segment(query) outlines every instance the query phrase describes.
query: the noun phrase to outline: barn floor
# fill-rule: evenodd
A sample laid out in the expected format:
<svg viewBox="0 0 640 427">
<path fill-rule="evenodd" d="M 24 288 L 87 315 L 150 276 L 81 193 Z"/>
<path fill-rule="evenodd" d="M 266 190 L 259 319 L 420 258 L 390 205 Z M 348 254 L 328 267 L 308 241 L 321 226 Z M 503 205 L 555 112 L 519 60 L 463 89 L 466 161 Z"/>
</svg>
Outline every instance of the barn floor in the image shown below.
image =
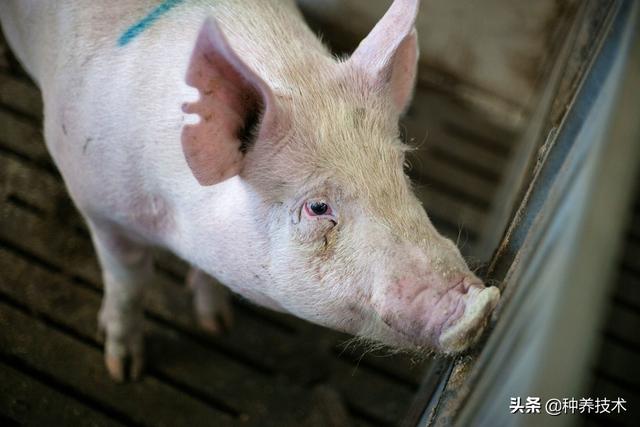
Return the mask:
<svg viewBox="0 0 640 427">
<path fill-rule="evenodd" d="M 146 309 L 148 368 L 143 381 L 116 385 L 108 377 L 103 366 L 101 342 L 96 335 L 96 318 L 102 291 L 99 271 L 87 231 L 75 210 L 42 141 L 40 95 L 0 40 L 0 178 L 2 198 L 0 228 L 0 425 L 69 425 L 198 426 L 202 425 L 311 426 L 338 425 L 379 426 L 398 425 L 409 406 L 428 363 L 412 361 L 410 357 L 378 353 L 362 355 L 362 350 L 345 344 L 349 337 L 296 319 L 257 308 L 238 299 L 235 303 L 236 324 L 230 333 L 215 338 L 199 331 L 192 317 L 190 296 L 182 283 L 186 266 L 164 253 L 157 258 L 158 284 L 148 295 Z M 478 238 L 509 155 L 510 133 L 491 128 L 473 111 L 428 88 L 420 88 L 405 124 L 407 135 L 416 139 L 423 155 L 414 162 L 413 177 L 436 226 L 469 249 Z"/>
</svg>

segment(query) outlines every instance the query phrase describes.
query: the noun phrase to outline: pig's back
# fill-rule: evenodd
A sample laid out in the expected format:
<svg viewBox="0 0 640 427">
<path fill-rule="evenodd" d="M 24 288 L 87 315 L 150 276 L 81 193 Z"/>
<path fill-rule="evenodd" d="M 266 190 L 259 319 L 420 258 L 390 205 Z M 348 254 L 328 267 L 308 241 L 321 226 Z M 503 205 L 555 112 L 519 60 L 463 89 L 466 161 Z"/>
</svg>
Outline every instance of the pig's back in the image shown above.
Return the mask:
<svg viewBox="0 0 640 427">
<path fill-rule="evenodd" d="M 72 197 L 81 210 L 93 217 L 117 222 L 127 229 L 162 243 L 168 230 L 160 225 L 174 222 L 175 207 L 180 205 L 179 195 L 197 190 L 181 151 L 180 135 L 185 116 L 181 110 L 181 104 L 197 95 L 184 82 L 191 46 L 198 30 L 196 22 L 188 26 L 177 7 L 123 46 L 117 42 L 123 33 L 157 6 L 157 1 L 125 1 L 110 2 L 108 10 L 98 10 L 93 5 L 84 7 L 67 3 L 55 11 L 55 19 L 66 24 L 54 34 L 56 51 L 48 62 L 34 68 L 44 99 L 44 130 L 47 146 L 62 174 Z"/>
</svg>

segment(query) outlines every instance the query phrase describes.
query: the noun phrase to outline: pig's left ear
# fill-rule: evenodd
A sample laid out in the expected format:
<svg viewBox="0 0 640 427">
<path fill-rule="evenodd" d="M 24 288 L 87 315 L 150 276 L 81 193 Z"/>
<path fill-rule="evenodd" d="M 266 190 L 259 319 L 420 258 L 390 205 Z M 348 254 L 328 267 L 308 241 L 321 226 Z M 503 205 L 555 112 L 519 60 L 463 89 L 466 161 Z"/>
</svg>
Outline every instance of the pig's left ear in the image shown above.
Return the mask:
<svg viewBox="0 0 640 427">
<path fill-rule="evenodd" d="M 201 96 L 197 102 L 183 105 L 183 112 L 200 115 L 200 121 L 196 124 L 184 126 L 182 133 L 182 147 L 187 162 L 198 182 L 203 186 L 216 184 L 238 174 L 241 170 L 244 162 L 244 153 L 251 139 L 264 132 L 268 132 L 273 125 L 275 110 L 274 96 L 269 86 L 237 56 L 229 44 L 215 20 L 207 19 L 200 31 L 193 51 L 185 82 L 199 90 Z"/>
<path fill-rule="evenodd" d="M 349 60 L 366 74 L 371 85 L 375 88 L 387 88 L 399 113 L 404 112 L 410 103 L 416 77 L 418 54 L 417 35 L 414 25 L 419 7 L 419 0 L 394 0 L 393 4 L 369 34 L 359 45 Z"/>
</svg>

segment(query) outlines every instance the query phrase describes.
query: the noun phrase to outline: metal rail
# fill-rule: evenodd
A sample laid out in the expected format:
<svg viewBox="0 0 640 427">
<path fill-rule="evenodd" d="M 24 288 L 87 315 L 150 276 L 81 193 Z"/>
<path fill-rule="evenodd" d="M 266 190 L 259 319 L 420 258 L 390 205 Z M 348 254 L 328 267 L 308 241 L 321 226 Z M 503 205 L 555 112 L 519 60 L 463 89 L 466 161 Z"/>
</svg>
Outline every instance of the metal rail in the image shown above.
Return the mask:
<svg viewBox="0 0 640 427">
<path fill-rule="evenodd" d="M 513 232 L 521 237 L 502 244 L 511 245 L 510 250 L 497 253 L 503 259 L 494 259 L 494 273 L 504 273 L 504 299 L 495 315 L 496 325 L 481 350 L 434 369 L 423 385 L 422 393 L 432 396 L 418 421 L 412 413 L 406 425 L 472 425 L 476 426 L 515 425 L 568 425 L 576 421 L 570 416 L 537 418 L 509 414 L 510 397 L 538 396 L 542 399 L 579 396 L 585 386 L 586 373 L 598 340 L 598 331 L 614 266 L 640 155 L 640 124 L 637 118 L 640 106 L 637 90 L 640 85 L 640 37 L 638 31 L 640 5 L 632 1 L 620 1 L 610 28 L 601 50 L 585 77 L 570 108 L 558 130 L 548 142 L 542 161 L 535 169 L 521 207 Z"/>
</svg>

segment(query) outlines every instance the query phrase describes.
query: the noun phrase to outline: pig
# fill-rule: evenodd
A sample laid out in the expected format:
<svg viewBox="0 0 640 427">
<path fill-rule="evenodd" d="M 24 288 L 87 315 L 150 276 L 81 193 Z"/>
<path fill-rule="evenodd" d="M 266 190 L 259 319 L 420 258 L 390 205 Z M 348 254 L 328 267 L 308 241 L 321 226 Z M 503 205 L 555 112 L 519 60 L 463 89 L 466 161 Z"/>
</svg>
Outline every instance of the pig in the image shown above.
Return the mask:
<svg viewBox="0 0 640 427">
<path fill-rule="evenodd" d="M 214 0 L 188 1 L 117 0 L 106 3 L 83 0 L 2 0 L 0 10 L 5 35 L 19 59 L 41 89 L 44 101 L 44 132 L 47 145 L 74 202 L 87 223 L 103 274 L 104 296 L 98 320 L 105 333 L 105 361 L 109 374 L 116 380 L 139 377 L 143 367 L 143 294 L 153 281 L 151 248 L 157 246 L 167 248 L 194 266 L 187 279 L 194 292 L 196 314 L 204 328 L 217 333 L 232 323 L 228 289 L 260 305 L 389 346 L 423 353 L 456 354 L 469 348 L 482 332 L 501 295 L 496 287 L 487 287 L 467 266 L 455 244 L 437 232 L 415 194 L 405 171 L 407 146 L 400 140 L 398 121 L 410 102 L 415 84 L 418 52 L 415 22 L 419 0 L 396 0 L 350 57 L 335 58 L 305 23 L 292 0 Z"/>
</svg>

